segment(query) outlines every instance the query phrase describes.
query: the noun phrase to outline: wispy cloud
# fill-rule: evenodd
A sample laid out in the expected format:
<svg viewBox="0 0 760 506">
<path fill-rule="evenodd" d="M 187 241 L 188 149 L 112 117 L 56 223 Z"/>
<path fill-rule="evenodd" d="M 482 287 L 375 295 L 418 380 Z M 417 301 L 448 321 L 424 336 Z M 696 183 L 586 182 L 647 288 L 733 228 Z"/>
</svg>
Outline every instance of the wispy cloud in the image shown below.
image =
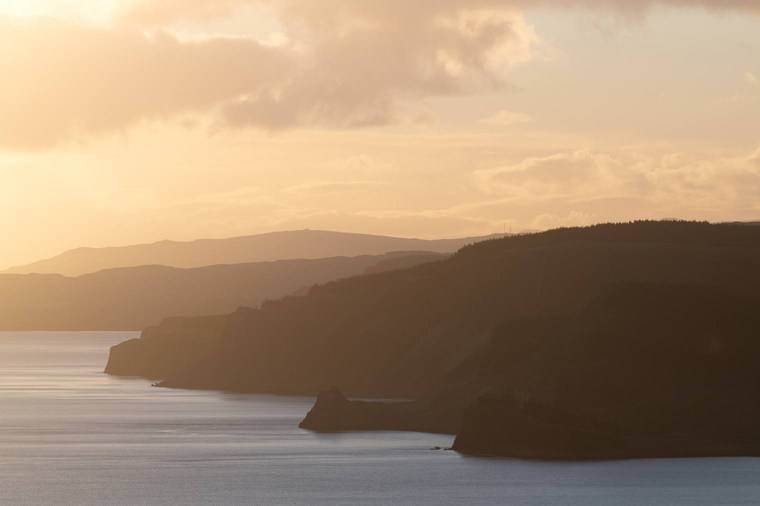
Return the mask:
<svg viewBox="0 0 760 506">
<path fill-rule="evenodd" d="M 580 150 L 545 157 L 529 158 L 517 164 L 493 169 L 475 171 L 473 175 L 475 183 L 487 196 L 504 198 L 514 202 L 530 203 L 534 209 L 541 208 L 539 204 L 549 201 L 563 202 L 570 209 L 582 207 L 591 202 L 613 199 L 639 199 L 650 203 L 653 208 L 699 210 L 702 216 L 715 216 L 721 213 L 741 215 L 760 206 L 757 197 L 760 193 L 760 150 L 751 155 L 742 157 L 698 156 L 679 153 L 660 155 L 645 152 L 635 153 L 611 150 L 607 152 Z M 632 216 L 639 209 L 631 208 Z"/>
<path fill-rule="evenodd" d="M 311 4 L 320 6 L 327 13 L 333 13 L 341 9 L 356 7 L 356 11 L 370 11 L 374 9 L 372 3 L 353 0 L 324 0 L 318 4 L 300 0 L 136 0 L 125 4 L 118 17 L 124 20 L 145 25 L 156 25 L 181 20 L 193 20 L 215 18 L 228 15 L 237 9 L 248 6 L 264 4 L 297 11 Z M 560 0 L 446 0 L 409 2 L 405 0 L 384 0 L 381 10 L 403 12 L 421 9 L 481 7 L 492 8 L 517 8 L 521 9 L 550 7 L 563 9 L 572 8 L 613 9 L 636 10 L 647 9 L 659 5 L 666 5 L 680 7 L 694 7 L 718 10 L 742 10 L 755 11 L 760 9 L 756 0 Z"/>
<path fill-rule="evenodd" d="M 493 114 L 485 117 L 480 120 L 479 123 L 486 126 L 498 128 L 503 128 L 532 123 L 534 121 L 533 117 L 527 114 L 515 112 L 507 110 L 500 110 Z"/>
</svg>

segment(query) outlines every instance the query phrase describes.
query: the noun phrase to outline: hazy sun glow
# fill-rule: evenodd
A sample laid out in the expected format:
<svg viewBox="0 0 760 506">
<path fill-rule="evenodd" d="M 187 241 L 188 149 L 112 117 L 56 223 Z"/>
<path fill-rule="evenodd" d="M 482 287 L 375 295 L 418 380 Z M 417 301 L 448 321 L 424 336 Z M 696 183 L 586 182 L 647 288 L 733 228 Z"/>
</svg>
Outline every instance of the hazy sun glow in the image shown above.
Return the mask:
<svg viewBox="0 0 760 506">
<path fill-rule="evenodd" d="M 115 13 L 128 4 L 129 0 L 0 0 L 0 15 L 24 18 L 36 17 L 40 16 L 74 20 L 91 23 L 105 23 L 110 22 Z"/>
<path fill-rule="evenodd" d="M 0 0 L 0 14 L 14 16 L 29 16 L 49 14 L 54 8 L 54 2 L 42 0 Z"/>
</svg>

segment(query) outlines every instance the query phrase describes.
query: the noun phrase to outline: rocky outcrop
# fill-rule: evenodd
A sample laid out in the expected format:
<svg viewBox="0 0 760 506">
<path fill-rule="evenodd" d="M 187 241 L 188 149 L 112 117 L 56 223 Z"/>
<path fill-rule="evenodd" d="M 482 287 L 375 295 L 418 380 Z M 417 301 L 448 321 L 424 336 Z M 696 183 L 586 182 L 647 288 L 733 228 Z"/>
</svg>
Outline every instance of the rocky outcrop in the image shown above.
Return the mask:
<svg viewBox="0 0 760 506">
<path fill-rule="evenodd" d="M 319 394 L 313 407 L 299 426 L 317 432 L 376 431 L 408 431 L 453 434 L 458 424 L 458 420 L 443 416 L 424 402 L 410 401 L 380 401 L 350 400 L 336 387 Z"/>
<path fill-rule="evenodd" d="M 410 413 L 410 403 L 406 402 L 392 403 L 359 401 L 347 399 L 337 388 L 321 392 L 318 396 L 314 406 L 300 424 L 301 428 L 322 432 L 362 431 L 381 430 L 409 430 L 411 418 Z"/>
</svg>

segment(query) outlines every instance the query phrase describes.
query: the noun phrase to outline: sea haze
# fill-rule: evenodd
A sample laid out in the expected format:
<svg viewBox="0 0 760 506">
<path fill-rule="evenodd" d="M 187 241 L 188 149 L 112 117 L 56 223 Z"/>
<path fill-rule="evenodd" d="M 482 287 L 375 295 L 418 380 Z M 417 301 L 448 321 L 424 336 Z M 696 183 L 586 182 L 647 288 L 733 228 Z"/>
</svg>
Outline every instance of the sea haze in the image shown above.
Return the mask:
<svg viewBox="0 0 760 506">
<path fill-rule="evenodd" d="M 146 380 L 113 378 L 102 373 L 109 347 L 136 334 L 124 333 L 0 333 L 0 504 L 183 504 L 253 504 L 324 505 L 389 504 L 629 505 L 760 504 L 760 459 L 651 460 L 580 463 L 547 463 L 462 457 L 454 452 L 431 449 L 452 445 L 450 436 L 409 433 L 358 433 L 319 436 L 296 427 L 311 405 L 314 399 L 238 395 L 152 388 Z"/>
</svg>

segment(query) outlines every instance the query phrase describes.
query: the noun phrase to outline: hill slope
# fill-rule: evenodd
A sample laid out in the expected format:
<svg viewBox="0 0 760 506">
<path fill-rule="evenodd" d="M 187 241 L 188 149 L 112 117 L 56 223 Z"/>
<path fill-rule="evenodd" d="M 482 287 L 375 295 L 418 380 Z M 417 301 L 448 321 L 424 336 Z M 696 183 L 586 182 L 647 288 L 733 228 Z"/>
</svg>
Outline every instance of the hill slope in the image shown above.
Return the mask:
<svg viewBox="0 0 760 506">
<path fill-rule="evenodd" d="M 322 395 L 303 426 L 318 430 L 404 429 L 458 433 L 455 449 L 470 453 L 546 458 L 581 458 L 760 454 L 760 432 L 753 427 L 760 414 L 760 374 L 755 366 L 760 356 L 757 288 L 760 284 L 760 228 L 675 222 L 642 222 L 555 231 L 482 243 L 466 248 L 445 261 L 334 282 L 311 290 L 307 296 L 267 303 L 259 310 L 242 310 L 216 320 L 170 320 L 112 349 L 106 372 L 160 378 L 166 386 L 280 393 L 314 393 L 336 386 L 353 396 L 418 397 L 418 402 L 385 404 L 350 401 L 334 390 Z"/>
<path fill-rule="evenodd" d="M 352 395 L 402 396 L 413 397 L 425 393 L 471 353 L 488 341 L 492 329 L 507 319 L 535 315 L 543 317 L 576 314 L 609 283 L 628 282 L 721 286 L 735 293 L 753 293 L 760 284 L 760 230 L 754 227 L 665 222 L 599 226 L 583 229 L 567 229 L 479 243 L 464 249 L 447 260 L 409 269 L 349 279 L 312 289 L 308 296 L 266 303 L 260 310 L 240 310 L 226 317 L 222 339 L 208 339 L 214 351 L 194 357 L 196 349 L 171 346 L 196 366 L 185 370 L 165 369 L 151 371 L 150 376 L 166 380 L 167 384 L 265 392 L 313 393 L 337 385 Z M 163 355 L 160 327 L 147 332 L 153 340 L 135 343 L 128 360 L 120 360 L 121 350 L 113 350 L 109 371 L 133 373 L 141 362 L 140 356 Z M 193 320 L 184 321 L 192 329 Z"/>
<path fill-rule="evenodd" d="M 260 262 L 290 259 L 310 259 L 342 256 L 379 255 L 396 251 L 425 251 L 441 253 L 452 253 L 464 246 L 486 238 L 467 238 L 436 240 L 427 240 L 313 230 L 278 232 L 225 239 L 206 239 L 187 242 L 163 241 L 158 243 L 106 248 L 82 248 L 68 251 L 49 259 L 9 269 L 4 272 L 15 274 L 42 273 L 55 273 L 70 276 L 75 276 L 107 269 L 148 265 L 160 265 L 183 268 L 191 268 L 212 265 Z"/>
<path fill-rule="evenodd" d="M 0 330 L 138 330 L 158 323 L 168 315 L 194 316 L 229 313 L 241 306 L 257 306 L 265 299 L 279 298 L 297 291 L 306 292 L 312 285 L 361 274 L 369 270 L 391 270 L 397 266 L 414 265 L 444 258 L 436 253 L 393 253 L 379 256 L 342 257 L 308 260 L 287 260 L 272 262 L 211 266 L 192 269 L 182 269 L 160 266 L 148 266 L 106 270 L 77 277 L 66 277 L 59 275 L 0 275 Z"/>
</svg>

